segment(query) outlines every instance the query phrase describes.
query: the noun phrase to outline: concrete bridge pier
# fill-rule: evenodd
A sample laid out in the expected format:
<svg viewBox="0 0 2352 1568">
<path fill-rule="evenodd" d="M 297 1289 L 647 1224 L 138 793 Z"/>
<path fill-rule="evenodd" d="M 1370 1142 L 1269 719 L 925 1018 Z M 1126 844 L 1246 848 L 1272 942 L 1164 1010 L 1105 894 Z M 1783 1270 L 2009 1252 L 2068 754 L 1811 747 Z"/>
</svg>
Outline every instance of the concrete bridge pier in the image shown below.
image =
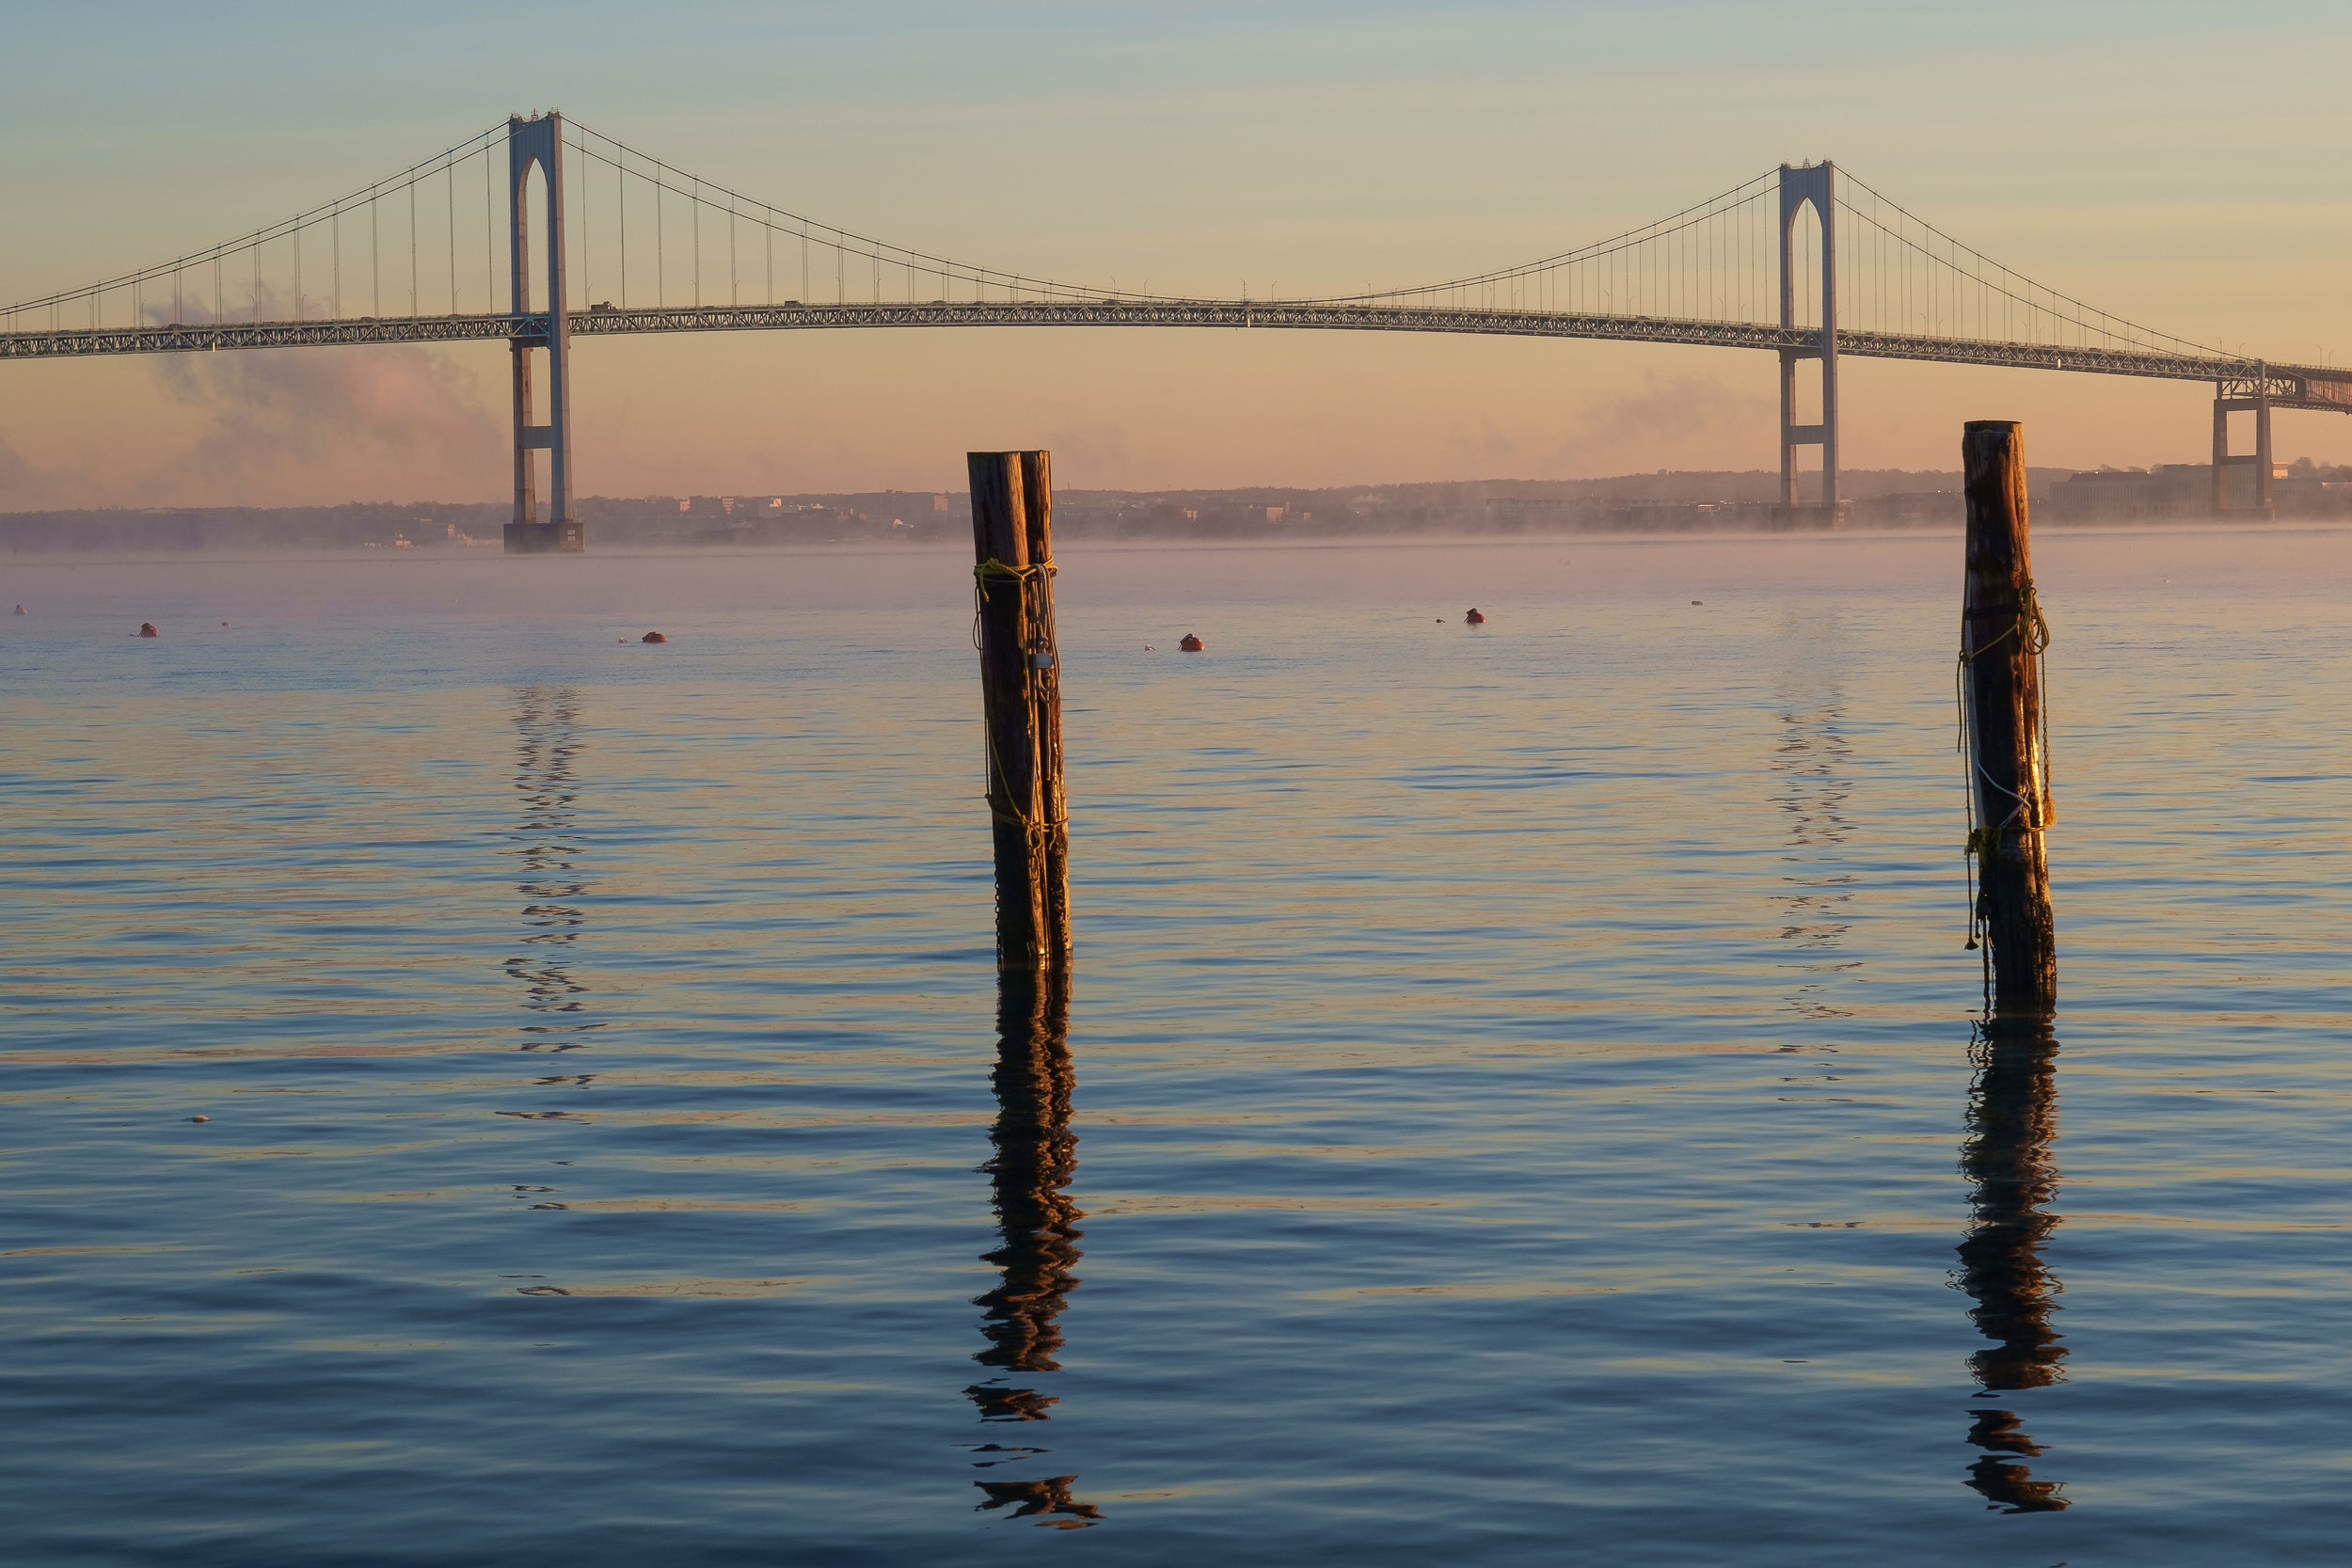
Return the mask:
<svg viewBox="0 0 2352 1568">
<path fill-rule="evenodd" d="M 561 116 L 553 111 L 543 116 L 509 118 L 511 310 L 519 323 L 532 316 L 529 234 L 530 175 L 535 163 L 545 184 L 546 286 L 548 299 L 543 326 L 535 319 L 512 337 L 515 515 L 503 532 L 508 553 L 578 552 L 584 549 L 584 531 L 573 514 L 570 467 L 567 302 L 561 155 L 563 143 Z M 533 424 L 533 352 L 547 354 L 548 422 Z M 548 504 L 546 521 L 538 516 L 536 452 L 548 452 Z"/>
<path fill-rule="evenodd" d="M 2231 469 L 2249 466 L 2253 471 L 2252 506 L 2255 513 L 2266 519 L 2275 516 L 2270 382 L 2265 366 L 2258 365 L 2256 374 L 2250 378 L 2217 382 L 2213 419 L 2213 503 L 2216 514 L 2233 511 Z M 2232 455 L 2228 418 L 2233 412 L 2253 412 L 2255 451 L 2252 454 Z"/>
</svg>

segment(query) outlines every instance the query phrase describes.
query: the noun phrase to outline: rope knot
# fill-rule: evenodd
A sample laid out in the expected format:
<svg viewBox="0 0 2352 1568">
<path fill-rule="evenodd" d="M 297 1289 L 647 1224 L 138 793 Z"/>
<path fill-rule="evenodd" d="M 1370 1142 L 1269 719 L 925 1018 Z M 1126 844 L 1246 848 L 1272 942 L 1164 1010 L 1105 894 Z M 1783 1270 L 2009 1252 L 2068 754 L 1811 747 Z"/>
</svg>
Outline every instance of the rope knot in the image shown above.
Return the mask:
<svg viewBox="0 0 2352 1568">
<path fill-rule="evenodd" d="M 2029 577 L 2022 584 L 2012 622 L 1983 646 L 1971 651 L 1965 644 L 1965 636 L 1957 659 L 1962 666 L 1969 666 L 2014 634 L 2028 656 L 2040 657 L 2052 641 L 2050 629 L 2039 604 L 2037 589 Z M 2004 615 L 2002 610 L 1995 608 L 1973 608 L 1963 611 L 1963 622 L 1989 620 Z"/>
<path fill-rule="evenodd" d="M 1044 562 L 1015 567 L 993 556 L 976 564 L 974 571 L 977 590 L 982 602 L 988 598 L 987 584 L 993 578 L 1011 581 L 1025 591 L 1034 582 L 1044 577 L 1057 575 L 1057 567 L 1050 557 Z"/>
</svg>

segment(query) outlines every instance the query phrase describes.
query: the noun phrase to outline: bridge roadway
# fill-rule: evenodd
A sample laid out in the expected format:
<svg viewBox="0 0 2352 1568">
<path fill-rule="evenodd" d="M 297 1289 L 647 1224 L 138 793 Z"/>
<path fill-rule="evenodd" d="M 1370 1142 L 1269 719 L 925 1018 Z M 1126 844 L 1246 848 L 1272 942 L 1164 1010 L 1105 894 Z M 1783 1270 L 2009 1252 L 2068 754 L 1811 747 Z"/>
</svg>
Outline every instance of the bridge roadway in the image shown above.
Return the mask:
<svg viewBox="0 0 2352 1568">
<path fill-rule="evenodd" d="M 1818 331 L 1751 323 L 1512 309 L 1362 303 L 1072 299 L 1041 302 L 932 302 L 598 308 L 567 313 L 573 337 L 699 331 L 993 326 L 1131 326 L 1402 331 L 1658 342 L 1756 350 L 1819 352 Z M 2157 353 L 1840 329 L 1838 355 L 2217 383 L 2233 396 L 2254 396 L 2265 382 L 2272 406 L 2352 413 L 2352 370 Z M 546 315 L 483 314 L 54 330 L 0 334 L 0 360 L 356 344 L 544 340 Z"/>
</svg>

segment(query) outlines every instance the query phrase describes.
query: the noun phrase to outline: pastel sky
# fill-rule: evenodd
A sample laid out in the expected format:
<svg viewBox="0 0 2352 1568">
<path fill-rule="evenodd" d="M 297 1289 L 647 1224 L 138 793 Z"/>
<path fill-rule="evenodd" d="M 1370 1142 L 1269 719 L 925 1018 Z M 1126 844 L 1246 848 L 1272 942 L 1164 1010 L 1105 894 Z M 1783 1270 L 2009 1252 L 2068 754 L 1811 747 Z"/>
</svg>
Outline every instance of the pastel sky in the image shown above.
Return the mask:
<svg viewBox="0 0 2352 1568">
<path fill-rule="evenodd" d="M 2168 332 L 2279 359 L 2352 359 L 2352 183 L 2343 70 L 2352 55 L 2352 11 L 2339 0 L 2058 0 L 1949 6 L 1697 0 L 1586 3 L 763 4 L 288 4 L 36 6 L 8 6 L 11 87 L 0 100 L 0 298 L 20 300 L 205 245 L 378 178 L 516 112 L 553 106 L 695 173 L 839 225 L 1003 268 L 1168 293 L 1304 294 L 1423 280 L 1543 255 L 1662 215 L 1787 160 L 1828 158 L 2025 275 Z M 751 334 L 583 343 L 574 371 L 580 491 L 595 494 L 949 487 L 968 449 L 1046 445 L 1068 486 L 1319 484 L 1775 466 L 1772 361 L 1734 350 L 1367 334 L 1058 329 Z M 0 508 L 496 499 L 505 487 L 503 353 L 492 345 L 11 364 L 0 369 Z M 2022 418 L 2034 463 L 2201 461 L 2211 393 L 2194 385 L 1848 361 L 1847 466 L 1950 467 L 1964 419 Z M 2279 455 L 2352 462 L 2352 418 L 2280 415 Z"/>
</svg>

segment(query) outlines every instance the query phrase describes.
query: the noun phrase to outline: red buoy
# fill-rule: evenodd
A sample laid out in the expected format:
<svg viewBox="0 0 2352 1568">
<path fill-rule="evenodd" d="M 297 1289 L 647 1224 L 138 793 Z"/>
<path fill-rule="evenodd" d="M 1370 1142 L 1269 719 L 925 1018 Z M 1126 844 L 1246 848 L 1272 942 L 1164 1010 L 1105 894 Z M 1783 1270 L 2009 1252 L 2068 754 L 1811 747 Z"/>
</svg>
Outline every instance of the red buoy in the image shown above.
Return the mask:
<svg viewBox="0 0 2352 1568">
<path fill-rule="evenodd" d="M 1196 634 L 1187 633 L 1181 639 L 1179 646 L 1182 651 L 1192 652 L 1205 651 L 1205 644 Z"/>
<path fill-rule="evenodd" d="M 666 635 L 657 631 L 652 631 L 644 635 L 640 641 L 646 643 L 662 643 L 667 641 Z"/>
<path fill-rule="evenodd" d="M 1480 610 L 1473 607 L 1469 610 L 1465 618 L 1466 624 L 1474 625 L 1484 625 L 1486 619 Z"/>
<path fill-rule="evenodd" d="M 141 638 L 155 638 L 160 636 L 159 629 L 154 624 L 143 621 L 136 635 Z"/>
</svg>

